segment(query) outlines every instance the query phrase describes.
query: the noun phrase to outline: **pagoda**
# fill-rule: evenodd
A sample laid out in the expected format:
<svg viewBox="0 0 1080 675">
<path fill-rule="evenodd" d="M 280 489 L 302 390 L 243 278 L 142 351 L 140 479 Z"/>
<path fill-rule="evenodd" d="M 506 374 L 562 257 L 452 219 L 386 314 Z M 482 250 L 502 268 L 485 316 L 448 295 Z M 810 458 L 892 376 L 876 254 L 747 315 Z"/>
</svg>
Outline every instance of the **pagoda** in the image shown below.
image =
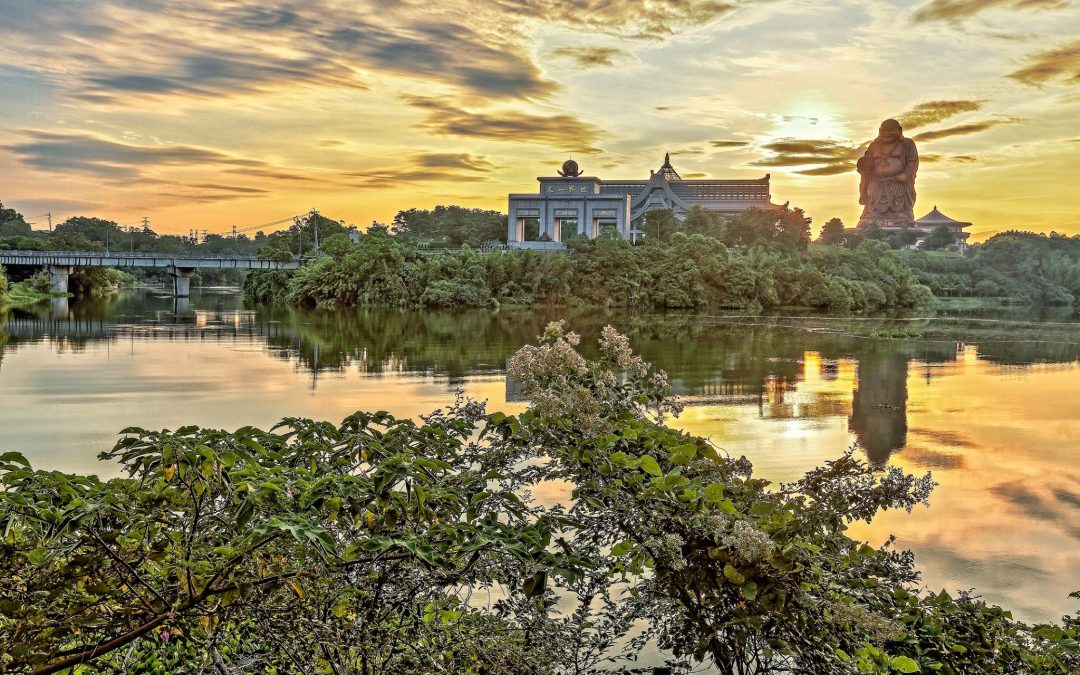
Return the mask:
<svg viewBox="0 0 1080 675">
<path fill-rule="evenodd" d="M 962 229 L 972 226 L 971 222 L 958 221 L 943 214 L 935 205 L 931 211 L 922 217 L 913 222 L 913 226 L 921 239 L 940 226 L 946 226 L 952 231 L 956 239 L 958 250 L 963 251 L 967 248 L 967 242 L 970 234 Z"/>
</svg>

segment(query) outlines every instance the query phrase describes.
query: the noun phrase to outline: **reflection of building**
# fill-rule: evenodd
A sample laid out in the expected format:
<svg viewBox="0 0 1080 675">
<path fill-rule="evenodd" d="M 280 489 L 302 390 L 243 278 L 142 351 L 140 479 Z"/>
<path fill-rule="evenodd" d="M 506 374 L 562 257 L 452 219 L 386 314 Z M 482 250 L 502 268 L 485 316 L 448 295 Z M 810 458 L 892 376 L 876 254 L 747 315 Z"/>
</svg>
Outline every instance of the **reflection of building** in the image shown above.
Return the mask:
<svg viewBox="0 0 1080 675">
<path fill-rule="evenodd" d="M 618 180 L 604 181 L 594 176 L 582 176 L 577 164 L 571 160 L 564 163 L 558 177 L 538 177 L 540 194 L 509 194 L 508 241 L 513 246 L 533 248 L 561 248 L 561 242 L 573 233 L 595 239 L 603 228 L 612 228 L 624 238 L 636 241 L 644 234 L 637 227 L 645 214 L 651 209 L 671 209 L 680 220 L 697 204 L 722 217 L 730 217 L 753 208 L 777 208 L 771 203 L 770 176 L 748 180 L 683 180 L 671 165 L 669 156 L 665 155 L 664 164 L 646 180 Z"/>
<path fill-rule="evenodd" d="M 901 448 L 906 444 L 907 425 L 906 418 L 907 388 L 907 358 L 899 352 L 884 353 L 869 352 L 858 357 L 856 388 L 852 396 L 852 411 L 849 421 L 849 427 L 855 434 L 858 445 L 864 449 L 871 464 L 884 464 L 892 452 Z"/>
</svg>

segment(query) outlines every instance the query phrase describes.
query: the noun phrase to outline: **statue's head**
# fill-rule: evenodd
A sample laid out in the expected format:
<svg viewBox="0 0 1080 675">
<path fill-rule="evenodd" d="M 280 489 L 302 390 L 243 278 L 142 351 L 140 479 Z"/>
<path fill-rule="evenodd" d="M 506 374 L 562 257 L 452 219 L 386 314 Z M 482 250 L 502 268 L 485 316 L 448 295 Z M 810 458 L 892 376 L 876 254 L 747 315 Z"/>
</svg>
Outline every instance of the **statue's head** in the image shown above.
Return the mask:
<svg viewBox="0 0 1080 675">
<path fill-rule="evenodd" d="M 885 142 L 895 142 L 903 137 L 901 124 L 896 120 L 889 118 L 882 122 L 879 128 L 879 133 L 878 138 Z"/>
</svg>

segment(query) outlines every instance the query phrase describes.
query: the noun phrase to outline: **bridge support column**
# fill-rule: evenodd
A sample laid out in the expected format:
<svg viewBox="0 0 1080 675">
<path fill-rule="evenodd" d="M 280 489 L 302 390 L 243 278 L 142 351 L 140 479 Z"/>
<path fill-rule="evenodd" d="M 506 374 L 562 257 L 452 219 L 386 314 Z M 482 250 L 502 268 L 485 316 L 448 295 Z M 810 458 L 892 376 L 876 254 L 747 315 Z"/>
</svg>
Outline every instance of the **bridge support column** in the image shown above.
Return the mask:
<svg viewBox="0 0 1080 675">
<path fill-rule="evenodd" d="M 66 295 L 61 297 L 53 297 L 51 300 L 51 319 L 55 321 L 61 321 L 70 319 L 69 299 Z"/>
<path fill-rule="evenodd" d="M 52 291 L 58 293 L 67 293 L 68 289 L 69 275 L 73 272 L 73 267 L 67 266 L 49 265 L 48 268 Z"/>
<path fill-rule="evenodd" d="M 169 266 L 168 273 L 173 277 L 173 284 L 174 296 L 180 298 L 187 298 L 190 294 L 190 282 L 196 268 Z"/>
</svg>

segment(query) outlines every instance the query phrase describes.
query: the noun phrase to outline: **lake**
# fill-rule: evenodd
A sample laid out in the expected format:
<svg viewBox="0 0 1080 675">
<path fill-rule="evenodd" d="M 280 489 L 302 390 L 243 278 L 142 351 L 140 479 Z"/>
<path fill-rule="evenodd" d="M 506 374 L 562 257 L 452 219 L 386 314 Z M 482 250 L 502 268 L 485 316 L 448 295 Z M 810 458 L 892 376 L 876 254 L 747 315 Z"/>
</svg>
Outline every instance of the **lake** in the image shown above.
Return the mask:
<svg viewBox="0 0 1080 675">
<path fill-rule="evenodd" d="M 677 313 L 637 315 L 590 310 L 428 312 L 385 310 L 323 312 L 245 308 L 237 291 L 209 289 L 179 301 L 150 290 L 133 290 L 99 301 L 54 300 L 52 306 L 0 314 L 0 451 L 21 451 L 39 468 L 116 475 L 117 467 L 96 461 L 124 427 L 173 428 L 188 424 L 231 429 L 246 425 L 268 427 L 287 415 L 338 421 L 359 408 L 413 417 L 450 403 L 458 390 L 489 402 L 489 410 L 520 411 L 525 405 L 503 373 L 508 356 L 540 334 L 547 321 L 564 317 L 591 354 L 600 328 L 609 323 L 629 335 L 636 350 L 667 373 L 687 408 L 674 425 L 710 438 L 731 455 L 747 455 L 763 478 L 785 482 L 855 446 L 867 461 L 920 474 L 930 470 L 939 484 L 928 508 L 882 514 L 871 524 L 853 526 L 852 533 L 876 545 L 895 533 L 898 546 L 912 549 L 931 589 L 971 589 L 1025 620 L 1054 620 L 1077 607 L 1067 593 L 1080 588 L 1080 322 L 1071 312 L 974 314 L 931 312 L 902 318 L 872 319 Z M 536 495 L 549 503 L 568 497 L 558 491 Z"/>
</svg>

